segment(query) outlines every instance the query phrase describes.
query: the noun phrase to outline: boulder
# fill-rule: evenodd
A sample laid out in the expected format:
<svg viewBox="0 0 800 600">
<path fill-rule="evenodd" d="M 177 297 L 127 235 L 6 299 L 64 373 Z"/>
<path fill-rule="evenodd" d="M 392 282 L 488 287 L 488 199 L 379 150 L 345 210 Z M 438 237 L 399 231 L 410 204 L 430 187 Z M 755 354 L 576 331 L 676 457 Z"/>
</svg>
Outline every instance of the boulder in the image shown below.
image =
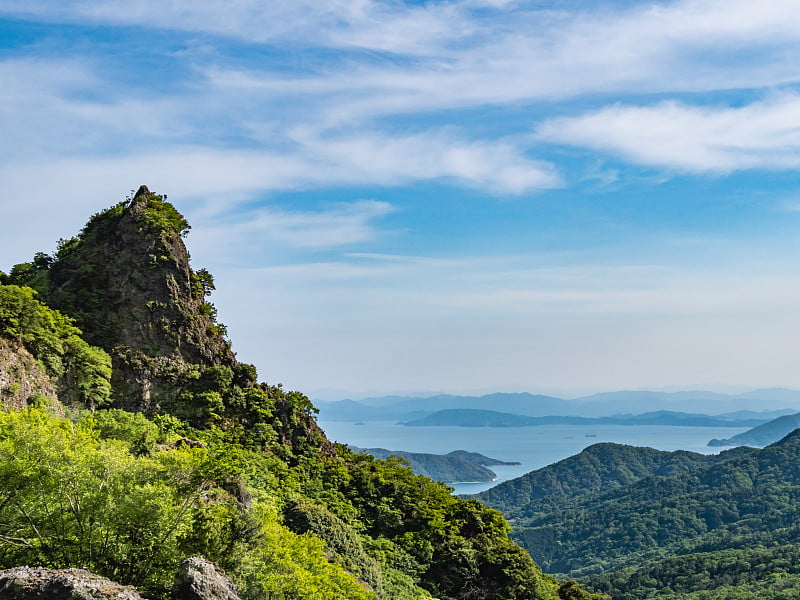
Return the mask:
<svg viewBox="0 0 800 600">
<path fill-rule="evenodd" d="M 176 579 L 176 584 L 174 596 L 175 600 L 240 600 L 235 586 L 228 577 L 211 562 L 201 557 L 186 558 L 182 563 Z"/>
<path fill-rule="evenodd" d="M 143 600 L 134 588 L 118 584 L 110 580 L 82 569 L 74 569 L 54 570 L 36 567 L 16 567 L 0 572 L 0 600 Z"/>
</svg>

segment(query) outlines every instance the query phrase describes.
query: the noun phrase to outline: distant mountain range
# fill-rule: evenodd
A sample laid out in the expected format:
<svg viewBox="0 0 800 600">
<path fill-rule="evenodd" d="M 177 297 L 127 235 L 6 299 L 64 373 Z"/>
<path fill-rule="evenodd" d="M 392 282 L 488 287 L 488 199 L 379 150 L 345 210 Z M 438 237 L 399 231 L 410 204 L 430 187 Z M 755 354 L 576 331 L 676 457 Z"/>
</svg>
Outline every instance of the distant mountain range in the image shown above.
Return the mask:
<svg viewBox="0 0 800 600">
<path fill-rule="evenodd" d="M 405 459 L 416 474 L 426 476 L 447 483 L 486 482 L 496 480 L 496 474 L 486 467 L 497 465 L 519 465 L 519 462 L 508 462 L 488 457 L 478 453 L 461 450 L 457 450 L 444 455 L 390 450 L 382 448 L 361 448 L 350 446 L 353 451 L 364 454 L 368 454 L 379 459 L 386 459 L 393 455 Z"/>
<path fill-rule="evenodd" d="M 490 410 L 531 417 L 561 416 L 584 417 L 604 417 L 624 414 L 635 415 L 657 411 L 668 411 L 711 415 L 730 420 L 757 420 L 763 422 L 800 411 L 800 391 L 776 388 L 750 391 L 742 394 L 725 394 L 700 390 L 675 392 L 633 391 L 607 392 L 570 400 L 556 397 L 526 393 L 497 393 L 480 396 L 440 395 L 426 397 L 388 396 L 355 400 L 349 399 L 332 402 L 315 402 L 322 421 L 375 421 L 384 420 L 407 421 L 419 419 L 441 410 L 458 409 Z"/>
<path fill-rule="evenodd" d="M 765 419 L 750 418 L 742 419 L 715 417 L 701 414 L 666 411 L 657 411 L 636 415 L 622 415 L 607 417 L 597 417 L 555 416 L 533 417 L 490 410 L 466 409 L 448 409 L 435 412 L 424 417 L 406 422 L 405 426 L 448 426 L 471 427 L 517 427 L 551 425 L 651 425 L 674 426 L 715 427 L 750 427 L 764 423 Z"/>
</svg>

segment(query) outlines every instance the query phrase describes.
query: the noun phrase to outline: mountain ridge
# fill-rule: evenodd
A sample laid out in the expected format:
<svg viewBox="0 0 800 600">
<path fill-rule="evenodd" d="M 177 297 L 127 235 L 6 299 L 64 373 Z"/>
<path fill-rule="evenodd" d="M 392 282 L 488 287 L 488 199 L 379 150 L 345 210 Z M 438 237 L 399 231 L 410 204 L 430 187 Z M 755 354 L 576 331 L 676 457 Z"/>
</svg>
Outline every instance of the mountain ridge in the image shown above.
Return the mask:
<svg viewBox="0 0 800 600">
<path fill-rule="evenodd" d="M 421 418 L 405 422 L 405 426 L 423 427 L 448 426 L 471 427 L 520 427 L 550 425 L 626 425 L 630 426 L 645 425 L 712 427 L 742 427 L 758 425 L 764 422 L 758 419 L 746 419 L 738 420 L 715 418 L 707 415 L 694 413 L 683 413 L 662 410 L 634 415 L 619 415 L 606 417 L 550 416 L 535 417 L 482 409 L 445 409 L 427 415 Z"/>
<path fill-rule="evenodd" d="M 47 562 L 51 568 L 85 567 L 124 585 L 134 584 L 153 600 L 171 600 L 175 569 L 186 556 L 201 555 L 220 566 L 235 582 L 244 600 L 321 597 L 337 600 L 564 600 L 606 598 L 544 574 L 527 552 L 509 540 L 507 523 L 500 514 L 473 500 L 456 499 L 446 485 L 416 474 L 398 461 L 380 461 L 329 441 L 316 422 L 316 408 L 304 394 L 258 381 L 255 367 L 236 360 L 207 296 L 215 285 L 209 273 L 192 269 L 182 237 L 190 227 L 175 207 L 143 185 L 135 195 L 93 216 L 79 235 L 61 242 L 55 257 L 40 254 L 0 275 L 0 338 L 8 345 L 23 343 L 33 359 L 23 365 L 0 361 L 6 388 L 16 390 L 15 372 L 39 362 L 58 397 L 0 395 L 0 419 L 0 568 Z M 69 409 L 59 416 L 41 398 Z"/>
<path fill-rule="evenodd" d="M 759 418 L 758 412 L 766 413 L 764 421 L 779 415 L 768 414 L 773 411 L 800 412 L 800 391 L 778 388 L 751 391 L 741 394 L 726 394 L 702 391 L 688 392 L 621 391 L 600 393 L 573 399 L 567 399 L 525 392 L 488 394 L 480 396 L 441 394 L 429 396 L 390 396 L 317 402 L 322 420 L 407 420 L 421 417 L 439 410 L 459 408 L 469 408 L 481 410 L 495 410 L 523 415 L 540 417 L 552 415 L 590 417 L 600 417 L 618 414 L 634 414 L 658 410 L 670 410 L 722 416 L 737 411 L 755 412 L 754 418 Z"/>
</svg>

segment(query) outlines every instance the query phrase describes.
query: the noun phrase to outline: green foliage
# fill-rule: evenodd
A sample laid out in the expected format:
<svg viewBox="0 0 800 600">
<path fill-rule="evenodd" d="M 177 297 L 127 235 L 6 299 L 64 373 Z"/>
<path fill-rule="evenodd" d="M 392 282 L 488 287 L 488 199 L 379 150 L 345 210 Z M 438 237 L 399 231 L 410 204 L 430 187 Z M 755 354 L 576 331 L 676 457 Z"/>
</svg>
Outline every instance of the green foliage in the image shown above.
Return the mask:
<svg viewBox="0 0 800 600">
<path fill-rule="evenodd" d="M 378 593 L 382 592 L 382 575 L 380 566 L 376 560 L 367 555 L 360 539 L 355 530 L 323 506 L 313 504 L 302 499 L 295 498 L 286 505 L 283 512 L 284 524 L 291 530 L 299 534 L 310 532 L 323 541 L 326 547 L 345 568 L 356 575 Z"/>
<path fill-rule="evenodd" d="M 166 196 L 151 193 L 148 198 L 146 207 L 143 214 L 146 222 L 151 229 L 157 231 L 164 231 L 176 233 L 184 237 L 187 235 L 191 227 L 184 217 L 175 208 L 172 204 L 166 201 Z"/>
<path fill-rule="evenodd" d="M 71 336 L 65 340 L 65 353 L 63 362 L 65 366 L 65 377 L 68 389 L 71 390 L 76 400 L 85 404 L 91 409 L 105 405 L 110 402 L 112 393 L 111 384 L 112 364 L 111 359 L 107 353 L 101 349 L 91 346 L 81 338 L 77 336 Z"/>
<path fill-rule="evenodd" d="M 192 528 L 191 511 L 199 503 L 209 484 L 198 479 L 196 473 L 204 458 L 202 450 L 185 448 L 165 451 L 148 458 L 131 456 L 124 444 L 99 440 L 96 433 L 90 428 L 55 419 L 35 410 L 0 414 L 0 565 L 39 564 L 55 568 L 82 565 L 122 582 L 135 582 L 146 590 L 165 590 L 171 583 L 170 575 L 181 555 L 181 540 Z"/>
<path fill-rule="evenodd" d="M 30 288 L 10 285 L 0 287 L 0 336 L 17 341 L 26 347 L 43 365 L 47 373 L 59 386 L 65 400 L 81 402 L 92 408 L 106 404 L 111 400 L 111 359 L 103 350 L 91 346 L 81 338 L 81 331 L 73 325 L 73 321 L 64 315 L 47 307 L 37 300 L 35 291 Z"/>
<path fill-rule="evenodd" d="M 49 288 L 49 269 L 54 259 L 47 254 L 37 251 L 32 262 L 18 264 L 13 266 L 9 276 L 6 277 L 7 284 L 31 287 L 41 294 L 46 294 Z"/>
<path fill-rule="evenodd" d="M 700 598 L 716 599 L 793 598 L 800 590 L 800 547 L 794 544 L 783 544 L 766 548 L 758 545 L 752 547 L 671 557 L 619 572 L 593 576 L 586 580 L 590 587 L 609 593 L 617 600 Z"/>
<path fill-rule="evenodd" d="M 253 512 L 259 524 L 259 532 L 262 542 L 243 557 L 240 573 L 234 577 L 244 598 L 259 598 L 279 600 L 375 600 L 375 594 L 365 589 L 339 566 L 328 561 L 325 555 L 323 542 L 310 535 L 297 535 L 278 524 L 277 516 L 267 505 L 257 504 Z"/>
<path fill-rule="evenodd" d="M 243 598 L 255 600 L 265 598 L 347 598 L 367 600 L 375 597 L 339 566 L 328 562 L 321 541 L 313 536 L 294 534 L 280 524 L 265 495 L 244 513 L 240 499 L 226 490 L 249 456 L 236 454 L 234 447 L 211 449 L 184 446 L 156 449 L 152 443 L 159 429 L 144 417 L 115 410 L 98 412 L 78 425 L 33 410 L 0 413 L 0 568 L 23 564 L 38 564 L 55 568 L 81 565 L 123 583 L 133 583 L 155 597 L 167 596 L 176 568 L 184 556 L 200 553 L 221 564 L 242 584 Z M 143 444 L 151 451 L 148 456 L 136 450 Z"/>
<path fill-rule="evenodd" d="M 418 579 L 419 584 L 435 596 L 445 600 L 455 598 L 517 599 L 557 597 L 557 585 L 544 578 L 530 556 L 508 539 L 508 526 L 501 514 L 474 501 L 461 500 L 452 496 L 449 488 L 438 482 L 416 475 L 397 458 L 380 461 L 365 455 L 353 454 L 340 446 L 339 451 L 347 460 L 347 473 L 330 477 L 324 472 L 318 475 L 328 491 L 335 486 L 355 506 L 363 532 L 375 540 L 382 540 L 379 560 L 388 567 L 401 569 Z"/>
<path fill-rule="evenodd" d="M 215 286 L 213 277 L 209 271 L 204 268 L 202 268 L 192 272 L 191 281 L 192 294 L 195 298 L 200 299 L 207 297 L 216 289 Z"/>
<path fill-rule="evenodd" d="M 126 443 L 131 452 L 136 455 L 151 454 L 156 448 L 156 444 L 165 442 L 164 434 L 156 423 L 148 419 L 142 413 L 131 413 L 118 409 L 97 410 L 87 419 L 87 424 L 97 431 L 101 438 L 118 440 Z"/>
</svg>

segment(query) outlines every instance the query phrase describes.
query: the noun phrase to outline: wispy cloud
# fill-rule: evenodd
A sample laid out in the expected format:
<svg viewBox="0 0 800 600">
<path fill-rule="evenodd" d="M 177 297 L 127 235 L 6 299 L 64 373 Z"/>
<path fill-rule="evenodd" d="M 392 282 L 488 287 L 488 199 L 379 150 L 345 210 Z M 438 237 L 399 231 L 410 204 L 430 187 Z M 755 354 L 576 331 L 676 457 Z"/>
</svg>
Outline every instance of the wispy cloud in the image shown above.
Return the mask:
<svg viewBox="0 0 800 600">
<path fill-rule="evenodd" d="M 764 6 L 741 0 L 698 0 L 628 7 L 612 4 L 567 11 L 523 3 L 486 3 L 481 7 L 470 1 L 410 5 L 366 0 L 326 2 L 298 1 L 264 2 L 249 0 L 225 6 L 216 2 L 179 0 L 167 4 L 151 1 L 127 3 L 116 0 L 29 3 L 6 0 L 0 7 L 6 13 L 45 19 L 141 26 L 232 37 L 254 44 L 278 44 L 301 52 L 317 49 L 364 49 L 370 53 L 319 56 L 313 63 L 320 66 L 303 79 L 270 74 L 267 64 L 251 72 L 274 92 L 281 89 L 306 94 L 315 86 L 329 94 L 336 89 L 352 89 L 351 102 L 359 97 L 392 110 L 419 110 L 564 97 L 602 92 L 693 91 L 774 85 L 797 80 L 800 70 L 793 58 L 800 43 L 800 14 L 795 0 L 776 0 Z M 741 60 L 730 61 L 731 53 Z"/>
<path fill-rule="evenodd" d="M 580 146 L 617 155 L 632 162 L 689 172 L 728 172 L 741 169 L 790 169 L 800 165 L 800 94 L 787 94 L 771 99 L 737 107 L 719 106 L 697 107 L 671 101 L 643 107 L 619 104 L 575 117 L 552 119 L 540 125 L 537 130 L 538 140 Z"/>
<path fill-rule="evenodd" d="M 247 44 L 289 47 L 312 59 L 309 68 L 286 71 L 281 61 L 238 60 L 218 52 L 202 61 L 187 57 L 181 71 L 192 83 L 170 94 L 124 94 L 103 78 L 99 64 L 114 57 L 74 55 L 71 59 L 8 60 L 0 64 L 4 88 L 1 153 L 15 157 L 38 154 L 49 162 L 51 153 L 69 150 L 75 155 L 121 155 L 159 175 L 159 162 L 188 162 L 174 157 L 182 153 L 196 160 L 219 158 L 218 168 L 241 175 L 240 188 L 270 190 L 360 182 L 394 186 L 427 180 L 442 180 L 499 194 L 521 194 L 565 185 L 557 167 L 543 157 L 548 148 L 530 146 L 530 140 L 474 131 L 459 115 L 440 112 L 447 127 L 418 124 L 409 131 L 399 130 L 392 119 L 400 115 L 616 93 L 639 94 L 771 86 L 800 80 L 800 68 L 794 58 L 800 50 L 800 14 L 792 0 L 780 0 L 761 8 L 744 1 L 698 0 L 623 8 L 611 4 L 570 12 L 521 3 L 468 1 L 414 5 L 357 0 L 328 3 L 245 0 L 226 7 L 214 2 L 121 2 L 117 0 L 27 3 L 0 1 L 0 13 L 45 20 L 157 28 L 230 37 Z M 798 99 L 789 97 L 732 109 L 704 108 L 671 101 L 648 107 L 622 104 L 542 123 L 537 140 L 608 150 L 637 163 L 697 171 L 728 171 L 739 168 L 792 168 L 797 164 L 791 124 Z M 744 58 L 733 62 L 724 57 L 732 52 Z"/>
<path fill-rule="evenodd" d="M 423 180 L 448 180 L 472 187 L 512 194 L 559 186 L 560 180 L 554 166 L 524 157 L 512 145 L 504 143 L 475 143 L 435 133 L 403 138 L 368 134 L 327 139 L 303 137 L 290 149 L 239 150 L 185 146 L 157 148 L 150 152 L 107 157 L 91 156 L 66 159 L 47 154 L 26 162 L 8 161 L 0 167 L 0 174 L 7 188 L 25 190 L 31 196 L 45 198 L 60 190 L 92 181 L 91 188 L 113 189 L 123 182 L 147 178 L 157 190 L 181 190 L 185 196 L 312 188 L 335 185 L 390 185 Z M 48 178 L 36 177 L 41 172 L 49 172 Z"/>
<path fill-rule="evenodd" d="M 253 264 L 253 257 L 276 256 L 288 249 L 327 250 L 374 242 L 379 235 L 377 222 L 383 217 L 394 212 L 395 208 L 389 203 L 375 200 L 363 200 L 349 203 L 339 203 L 316 211 L 306 210 L 289 210 L 268 206 L 245 210 L 240 210 L 224 219 L 216 218 L 198 220 L 197 230 L 193 237 L 193 245 L 204 255 L 213 256 L 215 261 L 236 264 Z"/>
</svg>

